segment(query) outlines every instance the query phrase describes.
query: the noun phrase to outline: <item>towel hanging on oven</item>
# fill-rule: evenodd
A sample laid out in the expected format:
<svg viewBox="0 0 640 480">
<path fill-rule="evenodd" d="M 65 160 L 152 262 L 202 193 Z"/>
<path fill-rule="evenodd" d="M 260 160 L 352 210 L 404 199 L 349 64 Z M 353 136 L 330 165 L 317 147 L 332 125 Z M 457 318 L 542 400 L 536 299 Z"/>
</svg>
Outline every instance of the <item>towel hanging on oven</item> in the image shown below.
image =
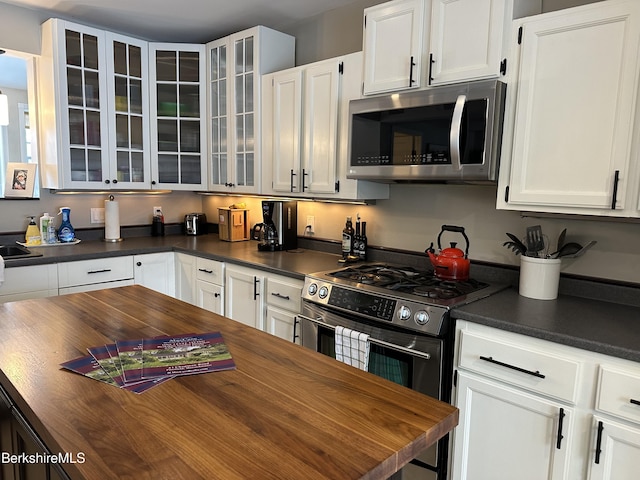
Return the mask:
<svg viewBox="0 0 640 480">
<path fill-rule="evenodd" d="M 341 326 L 337 326 L 335 330 L 335 343 L 336 359 L 348 365 L 351 365 L 364 371 L 368 371 L 369 357 L 370 348 L 369 335 L 364 333 Z"/>
</svg>

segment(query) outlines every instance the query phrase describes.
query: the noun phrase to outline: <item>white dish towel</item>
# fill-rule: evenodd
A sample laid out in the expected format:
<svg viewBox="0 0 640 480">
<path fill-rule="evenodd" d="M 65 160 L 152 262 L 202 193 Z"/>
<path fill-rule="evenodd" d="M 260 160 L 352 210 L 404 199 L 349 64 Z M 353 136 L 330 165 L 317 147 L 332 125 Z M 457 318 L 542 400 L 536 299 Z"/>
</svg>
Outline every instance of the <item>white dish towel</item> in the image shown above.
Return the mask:
<svg viewBox="0 0 640 480">
<path fill-rule="evenodd" d="M 2 256 L 0 256 L 0 286 L 3 284 L 4 280 L 4 260 Z"/>
<path fill-rule="evenodd" d="M 370 344 L 369 339 L 369 335 L 364 333 L 341 326 L 337 326 L 335 330 L 335 341 L 336 359 L 348 365 L 351 365 L 364 371 L 368 371 Z"/>
</svg>

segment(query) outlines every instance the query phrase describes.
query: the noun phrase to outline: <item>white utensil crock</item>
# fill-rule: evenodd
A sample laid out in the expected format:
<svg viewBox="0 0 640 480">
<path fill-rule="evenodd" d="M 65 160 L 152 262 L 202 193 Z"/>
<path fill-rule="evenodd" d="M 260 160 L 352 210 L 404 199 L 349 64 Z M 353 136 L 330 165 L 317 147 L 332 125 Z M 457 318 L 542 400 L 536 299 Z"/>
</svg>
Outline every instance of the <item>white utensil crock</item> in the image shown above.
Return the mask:
<svg viewBox="0 0 640 480">
<path fill-rule="evenodd" d="M 519 283 L 519 295 L 533 299 L 548 300 L 557 299 L 561 263 L 561 259 L 552 259 L 521 256 L 521 263 Z"/>
</svg>

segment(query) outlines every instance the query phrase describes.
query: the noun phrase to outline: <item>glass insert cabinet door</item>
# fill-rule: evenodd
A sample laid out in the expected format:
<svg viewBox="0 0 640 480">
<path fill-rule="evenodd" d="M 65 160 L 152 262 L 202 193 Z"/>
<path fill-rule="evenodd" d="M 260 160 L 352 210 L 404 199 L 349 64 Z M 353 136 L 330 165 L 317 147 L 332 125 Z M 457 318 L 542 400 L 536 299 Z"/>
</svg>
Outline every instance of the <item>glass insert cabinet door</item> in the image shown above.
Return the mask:
<svg viewBox="0 0 640 480">
<path fill-rule="evenodd" d="M 205 82 L 205 54 L 203 45 L 172 44 L 151 44 L 150 48 L 152 65 L 151 76 L 151 102 L 154 119 L 152 129 L 152 147 L 153 187 L 186 190 L 205 190 L 207 182 L 205 157 L 206 145 L 204 86 Z"/>
<path fill-rule="evenodd" d="M 108 165 L 107 145 L 108 141 L 107 128 L 107 91 L 102 70 L 106 68 L 104 52 L 102 45 L 103 38 L 100 31 L 91 29 L 78 29 L 74 28 L 63 29 L 64 63 L 63 69 L 66 74 L 66 110 L 61 112 L 63 119 L 66 115 L 68 130 L 68 152 L 68 166 L 65 170 L 65 187 L 82 186 L 93 183 L 101 187 Z"/>
<path fill-rule="evenodd" d="M 211 188 L 222 191 L 253 192 L 257 191 L 256 166 L 257 157 L 255 132 L 258 113 L 256 112 L 257 94 L 254 87 L 256 83 L 255 46 L 255 35 L 235 35 L 207 44 L 207 82 L 209 99 L 208 108 L 208 125 L 210 142 L 209 159 Z"/>
<path fill-rule="evenodd" d="M 151 182 L 149 129 L 148 72 L 148 43 L 114 34 L 107 34 L 107 59 L 113 66 L 109 73 L 108 87 L 111 110 L 109 118 L 111 135 L 110 140 L 110 148 L 111 172 L 105 182 L 115 188 L 150 188 Z"/>
</svg>

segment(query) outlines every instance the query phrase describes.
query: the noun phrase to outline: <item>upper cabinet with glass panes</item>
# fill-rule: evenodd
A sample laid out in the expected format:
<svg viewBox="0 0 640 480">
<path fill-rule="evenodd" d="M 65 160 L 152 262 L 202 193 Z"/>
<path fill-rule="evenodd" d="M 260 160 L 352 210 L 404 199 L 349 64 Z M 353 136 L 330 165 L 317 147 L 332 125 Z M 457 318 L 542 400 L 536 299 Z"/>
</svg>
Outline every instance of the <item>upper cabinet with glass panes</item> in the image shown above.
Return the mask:
<svg viewBox="0 0 640 480">
<path fill-rule="evenodd" d="M 206 44 L 206 61 L 207 109 L 209 190 L 228 193 L 261 193 L 261 167 L 262 160 L 261 143 L 261 75 L 291 67 L 295 64 L 295 38 L 265 27 L 258 26 Z"/>
<path fill-rule="evenodd" d="M 40 157 L 41 179 L 45 188 L 64 189 L 145 189 L 151 186 L 149 130 L 148 73 L 148 42 L 87 27 L 58 19 L 51 19 L 44 23 L 42 29 L 42 47 L 39 72 L 39 98 L 42 106 L 41 129 L 42 149 Z"/>
<path fill-rule="evenodd" d="M 201 191 L 206 190 L 207 182 L 205 108 L 205 72 L 204 45 L 151 43 L 150 48 L 150 91 L 152 118 L 151 124 L 152 182 L 154 188 L 178 190 Z"/>
</svg>

